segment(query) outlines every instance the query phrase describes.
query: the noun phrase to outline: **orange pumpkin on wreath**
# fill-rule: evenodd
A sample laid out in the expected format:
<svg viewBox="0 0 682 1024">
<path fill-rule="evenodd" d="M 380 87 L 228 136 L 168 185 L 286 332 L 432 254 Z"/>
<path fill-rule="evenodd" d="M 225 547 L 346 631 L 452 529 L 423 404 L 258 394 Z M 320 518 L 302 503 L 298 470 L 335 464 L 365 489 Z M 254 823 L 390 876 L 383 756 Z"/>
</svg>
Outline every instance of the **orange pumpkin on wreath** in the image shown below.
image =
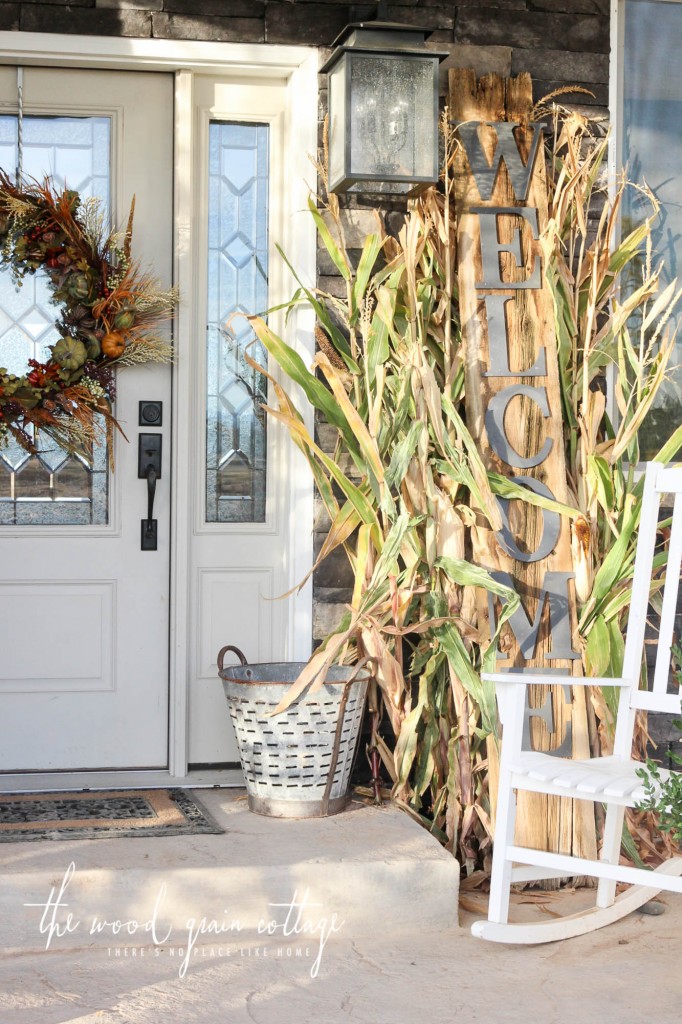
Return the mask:
<svg viewBox="0 0 682 1024">
<path fill-rule="evenodd" d="M 109 359 L 115 359 L 121 356 L 125 350 L 126 346 L 125 339 L 121 333 L 116 331 L 111 331 L 104 336 L 101 342 L 101 348 L 104 355 Z"/>
</svg>

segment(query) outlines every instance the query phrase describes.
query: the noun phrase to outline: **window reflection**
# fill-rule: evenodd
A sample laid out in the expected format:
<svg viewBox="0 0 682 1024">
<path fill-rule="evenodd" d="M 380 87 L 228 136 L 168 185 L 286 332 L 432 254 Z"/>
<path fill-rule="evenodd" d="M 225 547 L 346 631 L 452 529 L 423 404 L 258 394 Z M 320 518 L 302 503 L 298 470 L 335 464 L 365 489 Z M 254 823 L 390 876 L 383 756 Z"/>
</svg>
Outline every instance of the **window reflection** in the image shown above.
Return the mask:
<svg viewBox="0 0 682 1024">
<path fill-rule="evenodd" d="M 625 7 L 625 25 L 622 163 L 630 180 L 647 183 L 661 204 L 661 212 L 653 227 L 653 243 L 656 256 L 664 260 L 662 280 L 664 286 L 674 278 L 680 278 L 682 247 L 682 65 L 680 61 L 682 46 L 682 5 L 658 0 L 627 0 Z M 670 380 L 663 385 L 655 406 L 644 425 L 642 459 L 650 458 L 662 445 L 679 421 L 682 408 L 682 337 L 678 336 L 670 365 Z M 651 212 L 649 204 L 637 190 L 628 189 L 622 211 L 624 234 Z M 682 312 L 678 310 L 676 318 L 679 324 Z"/>
</svg>

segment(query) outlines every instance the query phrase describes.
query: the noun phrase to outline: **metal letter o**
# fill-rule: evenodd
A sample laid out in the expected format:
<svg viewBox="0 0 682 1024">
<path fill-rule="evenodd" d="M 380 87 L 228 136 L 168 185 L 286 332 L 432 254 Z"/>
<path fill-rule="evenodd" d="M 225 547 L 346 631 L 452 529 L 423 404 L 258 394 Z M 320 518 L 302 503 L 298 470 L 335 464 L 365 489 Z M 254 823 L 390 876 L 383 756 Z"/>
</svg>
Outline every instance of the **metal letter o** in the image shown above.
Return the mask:
<svg viewBox="0 0 682 1024">
<path fill-rule="evenodd" d="M 548 418 L 550 414 L 546 388 L 520 384 L 515 384 L 501 390 L 491 399 L 485 417 L 485 425 L 490 445 L 499 457 L 509 465 L 518 468 L 530 468 L 539 465 L 548 457 L 553 445 L 553 439 L 547 437 L 543 446 L 537 455 L 526 458 L 522 456 L 512 447 L 505 434 L 504 421 L 507 407 L 511 400 L 518 396 L 526 396 L 537 404 L 544 418 Z"/>
</svg>

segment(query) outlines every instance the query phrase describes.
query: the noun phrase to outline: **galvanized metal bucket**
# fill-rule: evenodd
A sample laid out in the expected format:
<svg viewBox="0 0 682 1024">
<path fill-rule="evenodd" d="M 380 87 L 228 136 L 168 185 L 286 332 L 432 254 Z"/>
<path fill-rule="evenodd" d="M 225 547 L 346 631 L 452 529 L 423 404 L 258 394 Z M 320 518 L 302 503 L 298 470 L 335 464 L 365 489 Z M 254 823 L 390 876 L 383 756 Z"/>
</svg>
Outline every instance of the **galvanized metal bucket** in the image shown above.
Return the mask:
<svg viewBox="0 0 682 1024">
<path fill-rule="evenodd" d="M 361 666 L 334 666 L 329 669 L 322 687 L 314 695 L 302 694 L 283 712 L 273 717 L 267 717 L 305 668 L 305 663 L 297 662 L 249 664 L 239 648 L 229 645 L 222 648 L 218 656 L 218 668 L 234 726 L 246 783 L 249 807 L 254 812 L 277 817 L 307 817 L 324 816 L 341 811 L 348 801 L 351 771 L 360 730 L 370 673 Z M 225 668 L 223 663 L 226 652 L 233 652 L 241 660 L 241 665 Z"/>
</svg>

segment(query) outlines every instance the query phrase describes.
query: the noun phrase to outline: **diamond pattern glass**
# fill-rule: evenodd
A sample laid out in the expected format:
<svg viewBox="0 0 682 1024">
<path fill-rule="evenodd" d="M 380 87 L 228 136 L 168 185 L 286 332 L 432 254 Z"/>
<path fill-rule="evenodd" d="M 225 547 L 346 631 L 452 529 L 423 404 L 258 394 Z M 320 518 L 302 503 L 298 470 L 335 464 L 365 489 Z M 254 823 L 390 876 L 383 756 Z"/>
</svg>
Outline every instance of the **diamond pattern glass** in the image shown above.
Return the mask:
<svg viewBox="0 0 682 1024">
<path fill-rule="evenodd" d="M 96 446 L 88 460 L 68 455 L 49 438 L 35 437 L 39 454 L 31 457 L 14 441 L 0 450 L 0 525 L 105 525 L 108 521 L 108 455 L 104 445 Z M 83 198 L 96 197 L 100 199 L 104 216 L 108 216 L 110 197 L 110 119 L 105 117 L 23 117 L 23 175 L 40 181 L 49 174 L 58 188 L 68 187 L 79 192 Z M 47 276 L 41 272 L 26 277 L 19 289 L 15 286 L 8 268 L 0 269 L 0 365 L 18 375 L 26 372 L 28 358 L 45 359 L 58 334 L 53 325 L 60 309 L 51 300 Z M 13 176 L 17 161 L 17 116 L 0 115 L 0 165 Z"/>
<path fill-rule="evenodd" d="M 249 367 L 243 355 L 248 345 L 250 356 L 266 367 L 267 353 L 256 339 L 243 315 L 264 312 L 268 302 L 267 260 L 268 256 L 268 126 L 214 121 L 209 126 L 207 384 L 207 429 L 206 474 L 207 523 L 264 522 L 266 507 L 266 436 L 265 415 L 260 406 L 267 398 L 266 378 Z"/>
</svg>

